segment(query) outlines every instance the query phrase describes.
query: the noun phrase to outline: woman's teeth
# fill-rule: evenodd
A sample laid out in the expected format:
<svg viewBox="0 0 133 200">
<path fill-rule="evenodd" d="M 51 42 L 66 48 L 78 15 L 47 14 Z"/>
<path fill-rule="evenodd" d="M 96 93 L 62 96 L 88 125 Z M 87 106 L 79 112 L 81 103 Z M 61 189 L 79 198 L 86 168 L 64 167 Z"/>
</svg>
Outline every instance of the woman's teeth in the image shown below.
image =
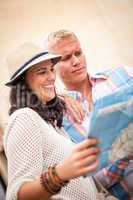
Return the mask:
<svg viewBox="0 0 133 200">
<path fill-rule="evenodd" d="M 55 86 L 51 85 L 46 85 L 48 86 L 44 86 L 44 88 L 53 88 Z"/>
</svg>

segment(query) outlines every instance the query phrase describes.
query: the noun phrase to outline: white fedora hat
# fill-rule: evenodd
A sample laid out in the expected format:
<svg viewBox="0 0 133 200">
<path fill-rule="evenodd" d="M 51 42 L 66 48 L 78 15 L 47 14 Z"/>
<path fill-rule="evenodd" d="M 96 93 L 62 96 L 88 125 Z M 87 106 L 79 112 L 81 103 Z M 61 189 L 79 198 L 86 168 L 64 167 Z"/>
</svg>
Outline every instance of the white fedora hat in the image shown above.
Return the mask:
<svg viewBox="0 0 133 200">
<path fill-rule="evenodd" d="M 55 64 L 61 59 L 61 56 L 59 55 L 55 55 L 48 52 L 46 52 L 39 47 L 32 43 L 26 43 L 22 45 L 9 55 L 6 60 L 6 63 L 10 73 L 10 80 L 4 85 L 9 86 L 11 86 L 15 84 L 18 79 L 22 76 L 24 72 L 34 65 L 43 61 L 50 60 Z"/>
</svg>

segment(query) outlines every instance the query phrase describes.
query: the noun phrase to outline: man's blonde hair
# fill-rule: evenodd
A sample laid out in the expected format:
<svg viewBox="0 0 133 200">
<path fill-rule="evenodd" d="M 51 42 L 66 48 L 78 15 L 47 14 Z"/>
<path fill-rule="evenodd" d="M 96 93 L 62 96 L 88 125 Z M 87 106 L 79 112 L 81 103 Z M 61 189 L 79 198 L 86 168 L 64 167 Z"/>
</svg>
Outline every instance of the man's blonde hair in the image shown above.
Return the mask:
<svg viewBox="0 0 133 200">
<path fill-rule="evenodd" d="M 57 31 L 56 31 L 49 34 L 47 38 L 47 42 L 48 48 L 52 47 L 54 45 L 59 41 L 67 38 L 73 38 L 75 40 L 79 41 L 77 36 L 76 36 L 74 32 L 68 30 L 62 29 Z"/>
</svg>

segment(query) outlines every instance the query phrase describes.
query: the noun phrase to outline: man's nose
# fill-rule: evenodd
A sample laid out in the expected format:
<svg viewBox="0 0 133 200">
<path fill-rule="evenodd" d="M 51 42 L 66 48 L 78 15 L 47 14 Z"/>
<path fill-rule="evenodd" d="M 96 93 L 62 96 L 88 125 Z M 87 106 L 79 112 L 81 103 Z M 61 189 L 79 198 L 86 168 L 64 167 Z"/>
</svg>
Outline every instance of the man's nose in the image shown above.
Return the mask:
<svg viewBox="0 0 133 200">
<path fill-rule="evenodd" d="M 72 58 L 72 62 L 73 66 L 77 66 L 80 62 L 78 57 L 75 55 L 73 55 Z"/>
</svg>

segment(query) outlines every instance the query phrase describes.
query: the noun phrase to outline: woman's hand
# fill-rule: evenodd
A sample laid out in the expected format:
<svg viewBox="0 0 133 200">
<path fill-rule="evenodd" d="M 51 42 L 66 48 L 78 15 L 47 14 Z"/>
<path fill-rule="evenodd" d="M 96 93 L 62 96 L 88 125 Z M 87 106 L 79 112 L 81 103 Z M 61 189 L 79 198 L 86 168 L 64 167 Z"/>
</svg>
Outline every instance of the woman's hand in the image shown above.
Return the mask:
<svg viewBox="0 0 133 200">
<path fill-rule="evenodd" d="M 66 104 L 68 114 L 71 113 L 71 117 L 72 115 L 74 121 L 78 123 L 81 123 L 83 120 L 85 116 L 85 111 L 84 111 L 82 106 L 81 103 L 74 99 L 68 96 L 66 96 L 65 95 L 64 100 Z"/>
<path fill-rule="evenodd" d="M 88 173 L 95 171 L 98 166 L 98 160 L 99 148 L 95 146 L 100 142 L 96 139 L 88 139 L 76 145 L 75 146 L 71 154 L 63 160 L 64 161 L 56 166 L 57 173 L 62 180 L 69 180 L 77 177 L 82 176 Z"/>
</svg>

